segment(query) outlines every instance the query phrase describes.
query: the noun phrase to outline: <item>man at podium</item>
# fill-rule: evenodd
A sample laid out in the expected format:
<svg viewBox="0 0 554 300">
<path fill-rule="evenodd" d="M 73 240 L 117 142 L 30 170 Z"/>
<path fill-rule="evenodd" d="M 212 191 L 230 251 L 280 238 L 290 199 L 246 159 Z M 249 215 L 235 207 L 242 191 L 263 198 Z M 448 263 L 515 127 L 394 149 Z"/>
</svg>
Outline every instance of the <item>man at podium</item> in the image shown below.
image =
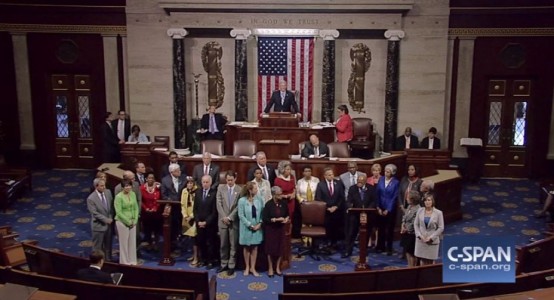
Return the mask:
<svg viewBox="0 0 554 300">
<path fill-rule="evenodd" d="M 265 108 L 264 113 L 268 113 L 274 105 L 273 112 L 284 112 L 299 113 L 298 106 L 294 95 L 291 91 L 287 90 L 287 82 L 283 80 L 279 82 L 279 90 L 273 92 L 269 103 Z"/>
</svg>

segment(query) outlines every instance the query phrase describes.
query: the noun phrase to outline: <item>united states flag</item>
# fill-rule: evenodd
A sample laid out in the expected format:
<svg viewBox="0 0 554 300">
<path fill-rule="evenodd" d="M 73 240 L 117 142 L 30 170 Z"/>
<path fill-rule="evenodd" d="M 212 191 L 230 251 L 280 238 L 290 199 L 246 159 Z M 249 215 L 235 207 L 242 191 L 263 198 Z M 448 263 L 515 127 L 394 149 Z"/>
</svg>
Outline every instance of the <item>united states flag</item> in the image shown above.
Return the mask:
<svg viewBox="0 0 554 300">
<path fill-rule="evenodd" d="M 259 37 L 258 42 L 258 114 L 259 116 L 268 104 L 270 100 L 272 92 L 278 88 L 280 79 L 287 81 L 287 89 L 300 92 L 297 100 L 303 121 L 310 121 L 312 117 L 313 85 L 313 62 L 314 38 L 271 38 Z"/>
</svg>

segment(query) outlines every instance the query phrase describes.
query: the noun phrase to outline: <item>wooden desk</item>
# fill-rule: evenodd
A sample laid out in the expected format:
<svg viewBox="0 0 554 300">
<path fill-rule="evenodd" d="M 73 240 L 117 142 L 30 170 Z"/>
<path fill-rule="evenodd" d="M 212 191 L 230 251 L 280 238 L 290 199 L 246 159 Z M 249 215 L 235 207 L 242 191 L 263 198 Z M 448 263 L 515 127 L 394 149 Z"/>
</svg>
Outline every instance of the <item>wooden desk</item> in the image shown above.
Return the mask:
<svg viewBox="0 0 554 300">
<path fill-rule="evenodd" d="M 312 168 L 312 175 L 319 178 L 323 178 L 324 169 L 327 167 L 332 167 L 336 177 L 347 171 L 347 161 L 357 161 L 359 170 L 366 173 L 370 173 L 371 166 L 375 163 L 379 163 L 383 166 L 390 163 L 400 166 L 405 166 L 406 155 L 392 155 L 385 157 L 376 159 L 366 160 L 353 158 L 345 159 L 340 159 L 333 161 L 326 159 L 291 159 L 292 167 L 300 177 L 304 166 L 309 164 Z M 247 182 L 247 174 L 249 169 L 256 164 L 256 159 L 246 159 L 231 157 L 225 157 L 221 158 L 213 158 L 213 163 L 219 165 L 221 171 L 234 170 L 237 174 L 237 184 L 243 184 Z M 168 152 L 152 151 L 151 154 L 152 166 L 156 172 L 159 172 L 160 168 L 168 162 Z M 180 157 L 179 161 L 185 164 L 187 175 L 191 175 L 195 165 L 202 163 L 202 158 L 184 157 Z M 268 164 L 276 167 L 280 160 L 276 159 L 268 159 Z"/>
<path fill-rule="evenodd" d="M 407 156 L 406 165 L 414 164 L 416 166 L 420 169 L 419 173 L 419 177 L 423 177 L 430 176 L 436 174 L 436 170 L 441 169 L 449 169 L 449 165 L 451 160 L 452 151 L 445 149 L 428 150 L 426 149 L 407 149 L 406 152 Z"/>
<path fill-rule="evenodd" d="M 107 174 L 107 178 L 106 187 L 113 191 L 116 185 L 120 184 L 123 178 L 123 176 L 124 170 L 120 168 L 121 163 L 104 163 L 97 168 L 97 171 L 101 171 Z"/>
<path fill-rule="evenodd" d="M 457 170 L 435 170 L 436 174 L 422 179 L 431 179 L 434 183 L 434 191 L 436 202 L 436 207 L 443 212 L 445 224 L 462 219 L 461 200 L 462 182 L 462 178 Z"/>
<path fill-rule="evenodd" d="M 546 288 L 544 289 L 540 289 L 516 293 L 500 295 L 491 296 L 487 297 L 471 298 L 469 300 L 520 300 L 534 299 L 538 300 L 543 299 L 552 299 L 554 294 L 554 288 Z"/>
<path fill-rule="evenodd" d="M 227 125 L 225 137 L 225 154 L 231 155 L 233 150 L 233 141 L 238 140 L 252 140 L 257 142 L 257 149 L 265 151 L 268 158 L 277 158 L 285 154 L 284 158 L 287 158 L 289 154 L 299 154 L 298 144 L 309 140 L 309 136 L 313 134 L 317 135 L 322 142 L 329 143 L 334 141 L 335 127 L 327 127 L 319 129 L 310 128 L 290 127 L 244 127 L 231 125 Z M 283 140 L 291 140 L 287 147 L 280 147 L 275 150 L 273 149 L 264 148 L 264 145 L 260 145 L 259 141 L 268 139 Z"/>
<path fill-rule="evenodd" d="M 135 171 L 135 164 L 139 161 L 143 162 L 147 166 L 151 165 L 150 156 L 150 151 L 155 148 L 166 148 L 163 142 L 153 142 L 148 144 L 130 143 L 120 144 L 121 160 L 122 158 L 123 167 L 129 170 Z"/>
</svg>

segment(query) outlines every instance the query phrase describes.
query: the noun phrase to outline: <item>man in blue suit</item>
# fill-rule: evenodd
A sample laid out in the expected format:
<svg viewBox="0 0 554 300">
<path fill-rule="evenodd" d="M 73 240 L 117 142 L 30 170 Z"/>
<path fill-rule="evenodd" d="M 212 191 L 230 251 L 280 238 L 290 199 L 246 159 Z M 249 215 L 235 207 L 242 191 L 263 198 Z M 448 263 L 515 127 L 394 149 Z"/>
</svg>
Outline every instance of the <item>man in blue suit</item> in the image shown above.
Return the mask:
<svg viewBox="0 0 554 300">
<path fill-rule="evenodd" d="M 287 81 L 280 81 L 279 86 L 279 90 L 273 92 L 269 103 L 265 108 L 264 113 L 268 113 L 274 105 L 273 112 L 289 112 L 299 114 L 299 109 L 293 93 L 287 90 Z"/>
</svg>

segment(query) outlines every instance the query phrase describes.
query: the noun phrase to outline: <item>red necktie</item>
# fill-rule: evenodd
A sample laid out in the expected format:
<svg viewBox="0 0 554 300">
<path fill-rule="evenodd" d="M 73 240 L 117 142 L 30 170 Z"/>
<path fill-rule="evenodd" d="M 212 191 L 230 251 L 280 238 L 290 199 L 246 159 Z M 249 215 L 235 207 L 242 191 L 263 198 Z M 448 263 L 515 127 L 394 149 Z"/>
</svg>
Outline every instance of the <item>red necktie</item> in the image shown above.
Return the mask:
<svg viewBox="0 0 554 300">
<path fill-rule="evenodd" d="M 333 195 L 333 183 L 331 182 L 329 182 L 329 192 L 332 197 Z"/>
<path fill-rule="evenodd" d="M 204 171 L 204 175 L 208 175 L 209 173 L 209 171 L 208 166 L 205 166 Z"/>
</svg>

